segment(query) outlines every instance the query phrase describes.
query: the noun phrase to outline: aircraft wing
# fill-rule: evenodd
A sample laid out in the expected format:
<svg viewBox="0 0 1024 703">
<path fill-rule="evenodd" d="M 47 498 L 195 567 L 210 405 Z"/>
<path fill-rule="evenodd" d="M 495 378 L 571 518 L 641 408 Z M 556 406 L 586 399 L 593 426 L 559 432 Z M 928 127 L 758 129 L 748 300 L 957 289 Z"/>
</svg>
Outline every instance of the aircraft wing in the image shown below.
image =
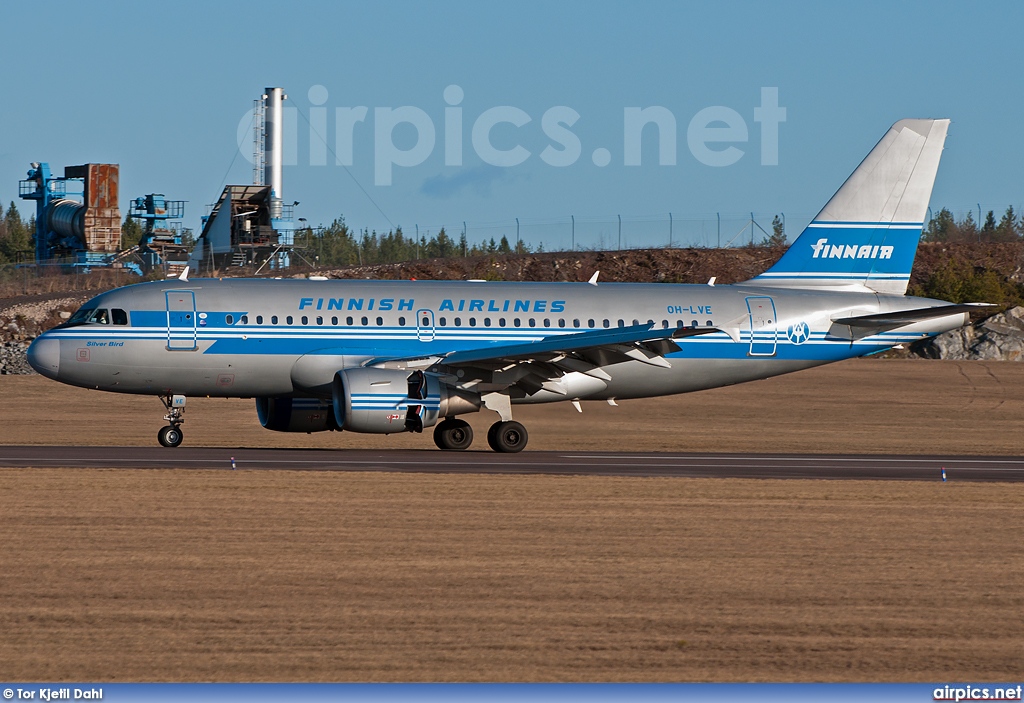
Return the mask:
<svg viewBox="0 0 1024 703">
<path fill-rule="evenodd" d="M 552 335 L 534 342 L 488 345 L 431 357 L 432 363 L 451 368 L 473 370 L 476 374 L 496 374 L 492 381 L 498 385 L 519 385 L 530 394 L 542 388 L 547 381 L 555 380 L 567 373 L 578 372 L 604 380 L 611 380 L 602 367 L 617 363 L 636 361 L 664 368 L 672 367 L 664 355 L 681 350 L 673 340 L 722 331 L 714 327 L 660 328 L 648 323 L 619 328 L 595 330 L 571 334 Z M 395 362 L 415 362 L 421 359 L 374 359 L 366 365 L 390 365 Z M 508 380 L 504 383 L 498 380 L 497 375 Z"/>
<path fill-rule="evenodd" d="M 833 326 L 830 330 L 830 335 L 851 339 L 858 339 L 912 324 L 955 314 L 976 311 L 980 308 L 998 306 L 986 303 L 965 303 L 901 311 L 889 313 L 882 313 L 832 319 Z"/>
</svg>

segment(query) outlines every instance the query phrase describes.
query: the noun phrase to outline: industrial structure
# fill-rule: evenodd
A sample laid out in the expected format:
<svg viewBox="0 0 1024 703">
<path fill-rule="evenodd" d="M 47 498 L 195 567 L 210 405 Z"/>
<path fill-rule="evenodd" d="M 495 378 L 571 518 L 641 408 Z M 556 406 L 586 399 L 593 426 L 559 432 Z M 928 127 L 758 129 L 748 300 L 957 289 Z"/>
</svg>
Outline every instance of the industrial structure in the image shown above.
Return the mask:
<svg viewBox="0 0 1024 703">
<path fill-rule="evenodd" d="M 282 199 L 283 135 L 283 101 L 287 99 L 282 88 L 268 88 L 258 101 L 254 102 L 253 185 L 227 185 L 210 211 L 203 219 L 203 228 L 189 259 L 189 265 L 194 270 L 209 273 L 235 267 L 283 268 L 289 266 L 294 252 L 294 232 L 293 209 L 297 202 L 285 206 Z"/>
<path fill-rule="evenodd" d="M 33 162 L 27 179 L 19 182 L 19 198 L 36 201 L 36 216 L 35 251 L 37 264 L 57 263 L 87 270 L 94 266 L 108 266 L 121 264 L 120 238 L 121 234 L 120 212 L 118 202 L 119 168 L 118 164 L 89 164 L 65 167 L 63 177 L 53 175 L 48 163 Z M 127 267 L 138 269 L 137 265 L 129 263 Z"/>
<path fill-rule="evenodd" d="M 148 194 L 133 201 L 129 214 L 131 218 L 140 221 L 143 231 L 139 244 L 135 249 L 144 270 L 148 272 L 158 267 L 164 267 L 169 275 L 175 275 L 181 271 L 187 263 L 191 244 L 182 225 L 185 201 L 175 200 L 167 200 L 163 194 Z"/>
</svg>

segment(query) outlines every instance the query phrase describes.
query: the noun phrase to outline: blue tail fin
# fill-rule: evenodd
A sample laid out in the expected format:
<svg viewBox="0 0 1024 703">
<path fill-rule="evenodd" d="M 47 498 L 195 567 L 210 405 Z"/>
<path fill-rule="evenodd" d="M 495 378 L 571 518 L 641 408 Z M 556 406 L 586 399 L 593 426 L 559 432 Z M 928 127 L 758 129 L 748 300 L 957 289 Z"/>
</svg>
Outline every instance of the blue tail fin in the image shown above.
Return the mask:
<svg viewBox="0 0 1024 703">
<path fill-rule="evenodd" d="M 849 178 L 773 267 L 749 282 L 759 285 L 824 289 L 867 289 L 890 294 L 905 294 L 950 120 L 906 119 L 895 123 Z"/>
</svg>

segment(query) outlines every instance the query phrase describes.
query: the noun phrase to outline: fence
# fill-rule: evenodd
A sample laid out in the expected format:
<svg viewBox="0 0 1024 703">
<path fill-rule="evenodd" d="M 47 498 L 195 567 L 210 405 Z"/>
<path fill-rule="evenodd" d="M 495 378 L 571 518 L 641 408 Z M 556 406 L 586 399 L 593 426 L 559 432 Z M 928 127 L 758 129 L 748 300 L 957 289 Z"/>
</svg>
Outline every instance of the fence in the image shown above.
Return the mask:
<svg viewBox="0 0 1024 703">
<path fill-rule="evenodd" d="M 492 239 L 499 243 L 504 236 L 514 250 L 518 241 L 533 251 L 609 250 L 670 247 L 693 248 L 712 248 L 759 244 L 771 235 L 773 219 L 777 216 L 783 221 L 785 232 L 793 239 L 810 220 L 813 214 L 797 213 L 787 217 L 784 213 L 754 213 L 736 214 L 716 213 L 678 217 L 668 213 L 657 216 L 568 216 L 544 220 L 523 218 L 502 222 L 455 222 L 431 225 L 416 225 L 413 231 L 405 230 L 404 235 L 430 240 L 443 228 L 448 236 L 456 240 L 464 233 L 469 247 L 486 247 Z"/>
</svg>

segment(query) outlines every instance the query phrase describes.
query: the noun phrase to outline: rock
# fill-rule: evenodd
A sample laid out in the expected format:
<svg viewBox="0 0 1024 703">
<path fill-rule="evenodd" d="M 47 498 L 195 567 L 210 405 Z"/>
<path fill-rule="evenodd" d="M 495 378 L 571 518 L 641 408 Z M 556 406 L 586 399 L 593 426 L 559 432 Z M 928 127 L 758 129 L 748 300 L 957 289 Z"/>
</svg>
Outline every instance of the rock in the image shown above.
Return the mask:
<svg viewBox="0 0 1024 703">
<path fill-rule="evenodd" d="M 934 338 L 913 345 L 912 350 L 914 354 L 927 358 L 962 360 L 991 360 L 1024 361 L 1024 307 L 1015 307 L 974 324 L 944 333 Z"/>
<path fill-rule="evenodd" d="M 29 365 L 27 361 L 26 354 L 29 344 L 22 342 L 4 342 L 0 344 L 0 375 L 28 375 L 36 373 Z"/>
</svg>

